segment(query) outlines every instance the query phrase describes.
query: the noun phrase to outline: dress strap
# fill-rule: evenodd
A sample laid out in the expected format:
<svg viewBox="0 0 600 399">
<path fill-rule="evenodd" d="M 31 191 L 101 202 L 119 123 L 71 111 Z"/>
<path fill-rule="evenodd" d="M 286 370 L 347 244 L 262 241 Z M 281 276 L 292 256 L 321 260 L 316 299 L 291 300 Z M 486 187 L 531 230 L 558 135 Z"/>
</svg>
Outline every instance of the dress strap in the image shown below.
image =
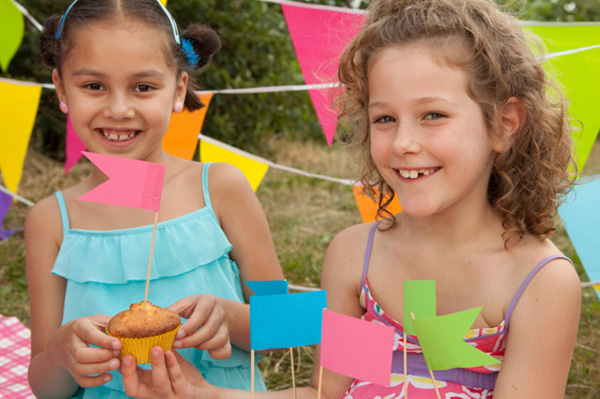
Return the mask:
<svg viewBox="0 0 600 399">
<path fill-rule="evenodd" d="M 208 162 L 204 164 L 202 174 L 202 183 L 203 195 L 206 209 L 207 208 L 214 216 L 214 210 L 211 202 L 208 181 L 208 176 L 209 168 L 212 163 L 213 162 Z"/>
<path fill-rule="evenodd" d="M 530 282 L 537 273 L 543 267 L 547 264 L 553 260 L 558 259 L 564 259 L 568 261 L 572 264 L 572 261 L 567 257 L 563 255 L 555 255 L 557 254 L 546 257 L 536 265 L 536 266 L 528 275 L 522 283 L 512 300 L 508 308 L 506 313 L 504 322 L 505 326 L 505 330 L 509 331 L 508 330 L 511 316 L 520 298 Z"/>
<path fill-rule="evenodd" d="M 65 201 L 61 191 L 58 191 L 54 193 L 58 202 L 61 215 L 61 219 L 63 228 L 63 238 L 69 230 L 70 228 L 69 223 L 68 214 Z"/>
<path fill-rule="evenodd" d="M 361 281 L 361 292 L 365 287 L 366 277 L 369 265 L 373 242 L 374 235 L 378 225 L 379 225 L 379 222 L 374 223 L 370 231 L 367 244 L 364 261 L 363 270 Z"/>
</svg>

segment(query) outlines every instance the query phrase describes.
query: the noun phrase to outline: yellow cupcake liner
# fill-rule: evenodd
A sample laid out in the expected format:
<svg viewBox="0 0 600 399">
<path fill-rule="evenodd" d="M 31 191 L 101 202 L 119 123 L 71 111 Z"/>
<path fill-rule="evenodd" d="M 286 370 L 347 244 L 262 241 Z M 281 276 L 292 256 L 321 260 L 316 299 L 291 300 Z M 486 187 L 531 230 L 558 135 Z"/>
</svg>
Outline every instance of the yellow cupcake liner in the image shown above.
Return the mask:
<svg viewBox="0 0 600 399">
<path fill-rule="evenodd" d="M 133 338 L 117 337 L 122 343 L 121 357 L 126 354 L 130 354 L 134 356 L 137 364 L 146 364 L 151 362 L 151 348 L 155 346 L 160 346 L 165 351 L 171 349 L 178 330 L 181 326 L 181 324 L 173 330 L 159 335 L 141 338 Z M 106 329 L 106 333 L 110 336 L 112 336 Z"/>
</svg>

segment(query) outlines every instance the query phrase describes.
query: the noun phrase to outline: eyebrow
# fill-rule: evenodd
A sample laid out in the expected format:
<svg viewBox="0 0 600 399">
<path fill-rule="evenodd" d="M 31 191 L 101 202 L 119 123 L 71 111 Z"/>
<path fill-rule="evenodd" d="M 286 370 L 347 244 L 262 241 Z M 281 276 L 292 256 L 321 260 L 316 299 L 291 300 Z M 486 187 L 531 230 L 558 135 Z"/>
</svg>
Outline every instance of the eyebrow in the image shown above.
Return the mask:
<svg viewBox="0 0 600 399">
<path fill-rule="evenodd" d="M 136 79 L 152 77 L 158 78 L 162 80 L 166 80 L 166 76 L 162 73 L 158 71 L 154 70 L 144 70 L 146 71 L 141 71 L 132 75 L 133 78 Z M 72 77 L 85 76 L 92 76 L 100 78 L 107 76 L 103 73 L 90 69 L 83 68 L 75 71 L 72 73 Z"/>
<path fill-rule="evenodd" d="M 412 104 L 417 105 L 427 105 L 433 103 L 442 102 L 454 107 L 458 107 L 458 104 L 445 98 L 439 97 L 422 97 L 424 98 L 419 98 L 411 101 Z M 386 102 L 382 101 L 375 101 L 368 104 L 368 109 L 381 107 L 385 106 Z"/>
</svg>

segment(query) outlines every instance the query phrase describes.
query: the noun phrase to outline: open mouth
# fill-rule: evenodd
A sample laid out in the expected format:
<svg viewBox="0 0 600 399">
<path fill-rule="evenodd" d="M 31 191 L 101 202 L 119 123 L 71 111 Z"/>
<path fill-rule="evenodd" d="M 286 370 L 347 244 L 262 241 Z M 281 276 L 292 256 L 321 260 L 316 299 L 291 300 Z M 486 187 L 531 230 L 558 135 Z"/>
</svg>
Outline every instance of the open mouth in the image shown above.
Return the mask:
<svg viewBox="0 0 600 399">
<path fill-rule="evenodd" d="M 406 179 L 416 179 L 423 176 L 427 176 L 432 174 L 436 172 L 440 169 L 438 166 L 437 168 L 421 169 L 417 170 L 417 169 L 408 170 L 404 169 L 398 169 L 397 171 L 400 176 Z"/>
<path fill-rule="evenodd" d="M 136 136 L 140 131 L 136 130 L 118 131 L 110 131 L 102 129 L 99 129 L 100 133 L 107 139 L 111 141 L 119 142 L 129 140 Z"/>
</svg>

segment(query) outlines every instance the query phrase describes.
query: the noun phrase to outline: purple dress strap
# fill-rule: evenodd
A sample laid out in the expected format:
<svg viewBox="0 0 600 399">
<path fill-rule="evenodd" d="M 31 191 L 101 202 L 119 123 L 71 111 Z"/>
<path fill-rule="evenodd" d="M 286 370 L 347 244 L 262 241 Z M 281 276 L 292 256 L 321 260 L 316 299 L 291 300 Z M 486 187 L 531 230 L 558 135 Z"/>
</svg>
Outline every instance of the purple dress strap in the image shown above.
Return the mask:
<svg viewBox="0 0 600 399">
<path fill-rule="evenodd" d="M 540 261 L 528 275 L 522 283 L 512 300 L 507 310 L 505 317 L 505 330 L 509 330 L 509 325 L 512 314 L 520 298 L 530 282 L 537 273 L 543 267 L 551 261 L 557 259 L 564 259 L 568 261 L 572 264 L 572 261 L 567 257 L 563 255 L 552 255 L 547 257 Z"/>
<path fill-rule="evenodd" d="M 378 225 L 379 225 L 379 222 L 374 223 L 370 231 L 367 244 L 364 260 L 363 270 L 361 282 L 361 291 L 365 289 L 366 276 L 368 269 L 370 261 L 370 257 L 372 249 L 374 235 Z"/>
</svg>

